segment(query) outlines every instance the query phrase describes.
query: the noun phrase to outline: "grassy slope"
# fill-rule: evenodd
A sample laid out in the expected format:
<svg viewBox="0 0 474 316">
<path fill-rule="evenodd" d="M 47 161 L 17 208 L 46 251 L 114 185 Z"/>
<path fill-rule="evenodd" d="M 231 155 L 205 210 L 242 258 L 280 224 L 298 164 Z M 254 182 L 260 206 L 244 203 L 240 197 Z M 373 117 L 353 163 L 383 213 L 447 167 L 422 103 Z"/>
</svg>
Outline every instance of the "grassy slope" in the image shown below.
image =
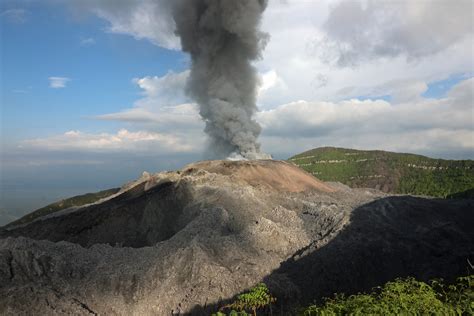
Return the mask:
<svg viewBox="0 0 474 316">
<path fill-rule="evenodd" d="M 7 226 L 14 225 L 19 225 L 27 223 L 39 217 L 43 216 L 74 206 L 81 206 L 87 204 L 92 203 L 116 193 L 121 189 L 118 188 L 110 189 L 94 193 L 89 193 L 82 195 L 76 196 L 53 203 L 32 212 L 26 215 L 15 221 L 8 224 Z"/>
<path fill-rule="evenodd" d="M 434 159 L 419 155 L 378 151 L 366 151 L 328 147 L 315 149 L 293 156 L 289 160 L 324 181 L 337 181 L 353 187 L 366 187 L 379 189 L 385 192 L 447 197 L 474 189 L 474 160 L 452 160 Z"/>
<path fill-rule="evenodd" d="M 474 315 L 474 275 L 460 276 L 454 284 L 447 284 L 441 279 L 431 281 L 427 283 L 410 278 L 400 278 L 375 288 L 369 293 L 360 293 L 353 295 L 335 294 L 334 298 L 325 298 L 324 303 L 303 308 L 296 308 L 293 314 L 304 316 L 370 315 Z M 271 306 L 275 301 L 265 284 L 261 283 L 246 292 L 237 296 L 233 303 L 221 306 L 218 312 L 211 314 L 213 316 L 235 316 L 266 315 L 271 314 Z"/>
<path fill-rule="evenodd" d="M 473 315 L 474 311 L 474 275 L 467 276 L 458 278 L 457 283 L 449 285 L 445 284 L 440 280 L 426 283 L 411 278 L 403 279 L 399 279 L 387 283 L 382 287 L 375 288 L 373 292 L 368 294 L 359 294 L 350 296 L 338 295 L 331 299 L 327 299 L 324 304 L 311 306 L 301 311 L 300 315 L 308 316 L 347 315 L 467 315 Z"/>
</svg>

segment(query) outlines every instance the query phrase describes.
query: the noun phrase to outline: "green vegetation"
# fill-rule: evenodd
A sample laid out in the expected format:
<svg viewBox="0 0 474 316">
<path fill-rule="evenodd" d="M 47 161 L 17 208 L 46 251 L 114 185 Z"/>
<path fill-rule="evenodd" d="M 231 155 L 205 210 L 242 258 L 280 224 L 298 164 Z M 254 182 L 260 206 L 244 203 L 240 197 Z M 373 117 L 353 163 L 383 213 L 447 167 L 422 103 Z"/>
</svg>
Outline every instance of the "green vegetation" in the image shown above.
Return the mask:
<svg viewBox="0 0 474 316">
<path fill-rule="evenodd" d="M 19 225 L 28 223 L 32 221 L 37 218 L 53 213 L 57 212 L 64 209 L 75 206 L 81 206 L 87 204 L 92 203 L 116 193 L 121 189 L 118 188 L 110 189 L 94 193 L 89 193 L 82 195 L 76 196 L 53 203 L 32 212 L 15 221 L 14 221 L 7 225 L 8 226 Z"/>
<path fill-rule="evenodd" d="M 387 282 L 384 286 L 374 288 L 370 294 L 360 293 L 356 295 L 346 296 L 342 294 L 337 294 L 332 298 L 326 298 L 324 303 L 297 309 L 296 314 L 303 316 L 367 315 L 474 315 L 474 275 L 458 278 L 455 284 L 447 285 L 441 280 L 435 280 L 428 283 L 418 281 L 413 278 L 397 279 L 391 282 Z M 247 316 L 260 314 L 265 315 L 271 314 L 271 304 L 277 301 L 271 295 L 265 284 L 261 283 L 247 292 L 239 295 L 233 303 L 224 306 L 216 313 L 211 316 Z M 228 309 L 232 310 L 228 313 L 224 311 Z"/>
<path fill-rule="evenodd" d="M 393 282 L 389 282 L 380 288 L 375 288 L 371 294 L 359 294 L 346 297 L 343 295 L 337 295 L 331 299 L 327 299 L 323 305 L 313 305 L 300 311 L 300 315 L 308 316 L 325 315 L 323 316 L 336 315 L 474 315 L 474 275 L 458 278 L 457 284 L 451 285 L 445 285 L 440 281 L 433 281 L 429 284 L 418 281 L 412 278 L 402 279 L 398 279 Z"/>
<path fill-rule="evenodd" d="M 257 316 L 257 309 L 271 308 L 271 304 L 277 300 L 273 297 L 272 297 L 267 287 L 264 283 L 258 283 L 255 287 L 251 288 L 248 292 L 238 295 L 236 300 L 232 303 L 224 306 L 215 314 L 212 316 L 223 316 L 227 315 L 222 311 L 226 309 L 231 309 L 229 316 L 245 316 L 250 315 L 246 312 L 251 311 L 254 316 Z"/>
<path fill-rule="evenodd" d="M 474 186 L 474 160 L 452 160 L 434 159 L 419 155 L 378 151 L 365 151 L 349 149 L 325 147 L 315 149 L 293 156 L 289 160 L 323 181 L 335 181 L 343 183 L 351 187 L 363 187 L 379 189 L 385 192 L 440 197 L 465 197 L 472 196 L 472 190 Z M 467 192 L 463 196 L 460 192 Z"/>
</svg>

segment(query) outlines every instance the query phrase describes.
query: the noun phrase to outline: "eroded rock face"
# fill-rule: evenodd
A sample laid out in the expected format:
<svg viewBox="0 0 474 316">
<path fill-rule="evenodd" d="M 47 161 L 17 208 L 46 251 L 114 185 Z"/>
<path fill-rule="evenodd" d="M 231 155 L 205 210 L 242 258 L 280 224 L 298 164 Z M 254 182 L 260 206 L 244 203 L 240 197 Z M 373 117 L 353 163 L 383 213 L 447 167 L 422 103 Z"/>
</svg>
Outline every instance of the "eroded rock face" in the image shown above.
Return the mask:
<svg viewBox="0 0 474 316">
<path fill-rule="evenodd" d="M 386 203 L 389 197 L 375 190 L 352 190 L 342 185 L 323 183 L 293 165 L 278 161 L 209 161 L 192 164 L 179 171 L 144 176 L 107 200 L 77 209 L 65 210 L 21 227 L 11 227 L 0 232 L 0 314 L 107 314 L 130 315 L 168 315 L 172 313 L 199 313 L 216 307 L 220 300 L 229 298 L 264 279 L 284 304 L 309 301 L 311 295 L 329 295 L 331 291 L 340 289 L 355 290 L 357 282 L 367 280 L 362 286 L 376 285 L 389 277 L 420 273 L 415 266 L 434 267 L 420 277 L 456 276 L 468 257 L 473 254 L 474 237 L 466 222 L 473 221 L 471 200 L 452 202 L 418 199 Z M 382 265 L 363 263 L 383 254 Z M 421 256 L 406 250 L 416 248 L 427 251 Z M 341 287 L 341 278 L 348 278 L 352 287 Z M 359 273 L 357 278 L 351 281 L 350 273 Z M 403 262 L 411 259 L 416 260 L 406 267 Z M 441 262 L 448 265 L 441 269 Z"/>
</svg>

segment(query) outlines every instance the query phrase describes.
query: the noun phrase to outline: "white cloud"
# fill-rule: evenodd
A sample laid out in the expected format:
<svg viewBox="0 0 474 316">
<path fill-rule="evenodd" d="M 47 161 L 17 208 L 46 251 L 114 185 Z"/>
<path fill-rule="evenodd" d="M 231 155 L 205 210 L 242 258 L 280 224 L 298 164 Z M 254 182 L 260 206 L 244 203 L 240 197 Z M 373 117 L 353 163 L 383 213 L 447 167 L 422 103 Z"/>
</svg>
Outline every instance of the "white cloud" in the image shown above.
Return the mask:
<svg viewBox="0 0 474 316">
<path fill-rule="evenodd" d="M 20 24 L 24 23 L 27 21 L 29 13 L 27 10 L 18 8 L 13 8 L 15 9 L 8 9 L 0 13 L 0 16 L 13 23 Z"/>
<path fill-rule="evenodd" d="M 260 112 L 257 117 L 263 128 L 263 146 L 268 151 L 299 152 L 306 149 L 322 146 L 339 146 L 414 152 L 435 154 L 444 151 L 471 153 L 470 157 L 474 157 L 474 113 L 473 105 L 474 77 L 460 83 L 451 90 L 445 99 L 421 99 L 404 103 L 394 104 L 381 100 L 348 100 L 336 102 L 317 102 L 300 101 L 282 105 L 274 109 Z"/>
<path fill-rule="evenodd" d="M 336 21 L 334 12 L 340 6 L 349 5 L 344 1 L 308 1 L 288 0 L 286 4 L 272 0 L 264 14 L 262 29 L 270 34 L 271 38 L 263 53 L 263 58 L 256 64 L 260 72 L 275 71 L 285 84 L 286 89 L 269 88 L 259 101 L 264 108 L 270 108 L 297 100 L 326 100 L 335 101 L 362 96 L 371 96 L 390 95 L 399 102 L 403 102 L 413 97 L 418 98 L 421 90 L 430 82 L 446 79 L 453 75 L 474 73 L 472 38 L 472 19 L 465 20 L 470 11 L 468 7 L 460 16 L 455 14 L 466 1 L 450 7 L 450 2 L 436 1 L 369 1 L 363 12 L 370 16 L 376 15 L 378 20 L 374 22 L 361 17 L 358 12 L 350 12 L 350 17 Z M 416 44 L 412 47 L 400 39 L 403 50 L 396 54 L 376 55 L 371 45 L 375 45 L 367 36 L 375 32 L 377 37 L 383 37 L 383 42 L 392 45 L 397 45 L 399 41 L 390 39 L 395 29 L 402 30 L 412 37 Z M 345 48 L 344 40 L 357 42 L 359 35 L 364 37 L 360 40 L 370 47 L 354 48 L 349 46 L 347 54 L 353 50 L 359 55 L 353 57 L 357 60 L 358 67 L 339 67 L 328 61 L 338 60 L 341 56 L 341 50 L 327 45 L 328 41 L 338 48 Z M 402 13 L 405 7 L 409 7 L 411 11 L 418 12 L 422 19 L 420 23 L 416 23 L 416 18 L 391 20 L 389 16 Z M 350 18 L 358 18 L 363 21 L 350 23 Z M 435 30 L 433 31 L 421 24 L 425 22 Z M 353 6 L 360 6 L 359 2 L 351 0 Z M 346 32 L 344 37 L 336 37 L 342 32 Z M 418 46 L 426 46 L 426 53 Z M 375 29 L 380 24 L 383 29 Z"/>
<path fill-rule="evenodd" d="M 288 93 L 288 88 L 286 84 L 283 79 L 278 75 L 276 71 L 272 69 L 272 70 L 259 74 L 260 78 L 260 85 L 257 91 L 258 97 L 258 102 L 263 106 L 269 103 L 273 100 L 275 91 L 279 91 L 281 93 Z"/>
<path fill-rule="evenodd" d="M 327 19 L 322 27 L 325 32 L 324 36 L 319 38 L 316 48 L 322 50 L 330 59 L 335 58 L 338 64 L 342 66 L 352 65 L 382 57 L 395 57 L 401 55 L 405 56 L 408 60 L 414 60 L 440 52 L 466 37 L 472 38 L 474 33 L 472 21 L 473 4 L 472 0 L 442 1 L 435 0 L 429 1 L 366 1 L 344 0 L 332 5 Z"/>
<path fill-rule="evenodd" d="M 94 45 L 96 41 L 95 40 L 94 38 L 90 37 L 86 38 L 81 38 L 80 41 L 80 45 L 83 46 L 87 46 Z"/>
<path fill-rule="evenodd" d="M 203 123 L 199 115 L 199 111 L 196 104 L 190 103 L 184 92 L 187 79 L 189 75 L 189 71 L 184 71 L 179 73 L 169 72 L 163 76 L 148 76 L 141 78 L 136 78 L 132 81 L 143 91 L 143 97 L 135 102 L 132 108 L 118 112 L 105 114 L 94 117 L 96 119 L 114 121 L 118 121 L 137 124 L 142 128 L 166 133 L 171 131 L 190 132 L 196 135 L 202 135 Z"/>
<path fill-rule="evenodd" d="M 49 137 L 26 140 L 22 142 L 21 147 L 26 148 L 55 151 L 112 152 L 151 152 L 158 153 L 162 152 L 171 153 L 183 153 L 195 151 L 198 144 L 194 139 L 191 141 L 185 137 L 175 134 L 169 134 L 141 131 L 132 132 L 125 129 L 120 129 L 116 134 L 106 133 L 94 134 L 77 131 L 69 131 L 63 134 Z"/>
<path fill-rule="evenodd" d="M 57 77 L 53 76 L 48 78 L 50 83 L 49 87 L 56 89 L 61 88 L 65 88 L 68 81 L 72 80 L 71 79 L 66 77 Z"/>
<path fill-rule="evenodd" d="M 170 71 L 167 74 L 161 77 L 155 76 L 148 76 L 141 78 L 136 78 L 132 81 L 137 84 L 143 91 L 146 96 L 155 98 L 159 98 L 163 105 L 169 105 L 170 103 L 183 102 L 187 99 L 184 94 L 186 83 L 189 76 L 189 71 L 185 71 L 177 73 Z"/>
<path fill-rule="evenodd" d="M 74 4 L 86 10 L 90 11 L 109 22 L 108 31 L 114 33 L 131 35 L 138 39 L 146 39 L 159 46 L 170 49 L 180 49 L 180 44 L 179 40 L 174 34 L 174 22 L 172 18 L 170 5 L 172 1 L 164 0 L 121 1 L 97 0 L 83 0 Z"/>
<path fill-rule="evenodd" d="M 364 90 L 368 92 L 369 95 L 376 96 L 380 96 L 387 95 L 391 96 L 392 102 L 395 103 L 413 102 L 419 100 L 424 92 L 427 92 L 428 86 L 425 82 L 414 79 L 408 79 L 395 79 L 374 87 L 365 87 Z"/>
<path fill-rule="evenodd" d="M 277 83 L 279 79 L 278 75 L 277 74 L 274 70 L 272 70 L 265 73 L 260 76 L 260 81 L 259 94 L 261 94 L 270 88 L 274 87 Z"/>
<path fill-rule="evenodd" d="M 458 108 L 461 107 L 467 110 L 467 114 L 471 113 L 471 120 L 473 113 L 474 109 L 473 105 L 474 101 L 474 78 L 464 80 L 455 86 L 449 91 L 448 96 L 449 97 L 456 100 L 460 100 L 462 101 L 454 105 Z"/>
<path fill-rule="evenodd" d="M 138 123 L 148 123 L 147 127 L 159 130 L 203 130 L 203 123 L 200 118 L 197 105 L 192 103 L 187 103 L 174 106 L 156 108 L 152 110 L 148 110 L 144 108 L 134 108 L 120 112 L 101 115 L 94 118 L 104 120 Z M 155 126 L 150 126 L 151 124 Z"/>
</svg>

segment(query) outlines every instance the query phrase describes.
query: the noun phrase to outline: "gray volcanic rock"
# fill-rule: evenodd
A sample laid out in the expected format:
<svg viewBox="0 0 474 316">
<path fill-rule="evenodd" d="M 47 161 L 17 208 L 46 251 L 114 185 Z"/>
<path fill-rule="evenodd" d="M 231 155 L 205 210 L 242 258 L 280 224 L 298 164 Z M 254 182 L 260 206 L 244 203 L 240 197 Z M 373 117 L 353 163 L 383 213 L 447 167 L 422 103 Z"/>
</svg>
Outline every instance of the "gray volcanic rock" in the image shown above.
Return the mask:
<svg viewBox="0 0 474 316">
<path fill-rule="evenodd" d="M 472 200 L 445 201 L 406 197 L 389 197 L 375 190 L 351 189 L 342 185 L 324 183 L 285 161 L 209 161 L 192 164 L 179 171 L 145 175 L 108 199 L 79 208 L 70 209 L 46 216 L 26 225 L 0 229 L 0 315 L 42 314 L 167 315 L 174 313 L 199 313 L 215 309 L 221 300 L 230 298 L 263 279 L 278 296 L 280 304 L 304 302 L 336 290 L 352 291 L 381 283 L 389 278 L 409 274 L 425 278 L 436 276 L 453 277 L 463 272 L 467 258 L 473 256 L 474 235 L 471 228 L 473 223 Z"/>
<path fill-rule="evenodd" d="M 265 278 L 265 283 L 276 286 L 275 294 L 280 287 L 298 288 L 297 298 L 303 302 L 310 302 L 315 299 L 330 296 L 334 293 L 355 293 L 363 291 L 369 291 L 374 287 L 396 278 L 413 276 L 424 281 L 442 277 L 450 281 L 459 276 L 472 274 L 468 260 L 473 263 L 474 255 L 474 200 L 449 200 L 437 199 L 433 200 L 408 196 L 390 196 L 362 205 L 351 212 L 350 223 L 327 243 L 322 243 L 316 238 L 313 243 L 302 249 L 282 264 L 281 267 Z M 306 222 L 314 221 L 313 217 L 320 215 L 308 211 Z M 287 290 L 280 294 L 285 296 Z"/>
</svg>

